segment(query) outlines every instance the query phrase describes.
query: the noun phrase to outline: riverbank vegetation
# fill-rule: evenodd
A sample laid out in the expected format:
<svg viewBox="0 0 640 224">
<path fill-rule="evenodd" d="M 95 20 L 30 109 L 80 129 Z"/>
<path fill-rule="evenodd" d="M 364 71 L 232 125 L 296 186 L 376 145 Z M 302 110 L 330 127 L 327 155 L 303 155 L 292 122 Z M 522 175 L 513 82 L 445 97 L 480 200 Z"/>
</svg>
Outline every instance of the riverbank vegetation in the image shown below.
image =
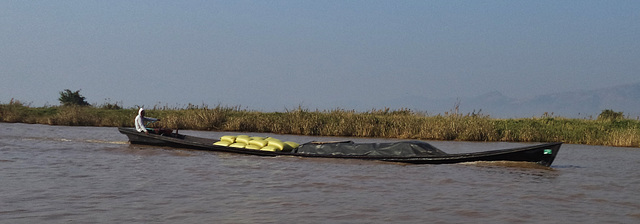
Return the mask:
<svg viewBox="0 0 640 224">
<path fill-rule="evenodd" d="M 498 119 L 478 113 L 461 114 L 454 112 L 434 115 L 403 109 L 396 110 L 386 109 L 363 112 L 342 109 L 324 110 L 310 110 L 301 107 L 283 112 L 261 112 L 235 107 L 196 105 L 189 104 L 183 108 L 153 107 L 147 108 L 147 116 L 163 119 L 157 125 L 167 128 L 218 131 L 253 132 L 264 132 L 282 134 L 393 138 L 431 140 L 464 141 L 552 142 L 561 141 L 565 143 L 633 147 L 640 147 L 640 120 L 624 118 L 622 112 L 604 110 L 597 119 L 573 119 L 544 115 L 540 117 L 511 119 Z M 0 122 L 43 124 L 54 125 L 83 126 L 129 127 L 133 125 L 133 120 L 137 113 L 137 108 L 126 108 L 109 103 L 103 105 L 85 106 L 76 105 L 33 107 L 14 100 L 7 104 L 0 104 Z"/>
</svg>

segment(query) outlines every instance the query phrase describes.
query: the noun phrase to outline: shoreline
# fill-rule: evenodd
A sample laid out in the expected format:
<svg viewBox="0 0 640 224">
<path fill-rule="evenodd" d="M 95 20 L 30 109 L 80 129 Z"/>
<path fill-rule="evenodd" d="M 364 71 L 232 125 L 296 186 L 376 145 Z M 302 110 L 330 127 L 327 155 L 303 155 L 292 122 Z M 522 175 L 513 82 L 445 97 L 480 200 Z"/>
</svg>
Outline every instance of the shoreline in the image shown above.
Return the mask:
<svg viewBox="0 0 640 224">
<path fill-rule="evenodd" d="M 640 147 L 640 120 L 619 118 L 613 119 L 574 119 L 555 117 L 500 119 L 492 118 L 488 115 L 448 113 L 430 116 L 405 109 L 395 110 L 386 109 L 362 112 L 340 109 L 319 111 L 300 108 L 285 112 L 264 112 L 245 110 L 238 107 L 214 107 L 190 105 L 186 108 L 151 108 L 146 110 L 148 116 L 162 119 L 154 126 L 186 130 L 248 132 L 318 136 L 363 137 L 450 141 L 522 142 L 563 142 L 569 144 L 576 144 L 630 147 Z M 76 126 L 131 127 L 138 110 L 133 108 L 126 109 L 88 106 L 69 106 L 31 107 L 18 103 L 0 104 L 0 122 Z"/>
</svg>

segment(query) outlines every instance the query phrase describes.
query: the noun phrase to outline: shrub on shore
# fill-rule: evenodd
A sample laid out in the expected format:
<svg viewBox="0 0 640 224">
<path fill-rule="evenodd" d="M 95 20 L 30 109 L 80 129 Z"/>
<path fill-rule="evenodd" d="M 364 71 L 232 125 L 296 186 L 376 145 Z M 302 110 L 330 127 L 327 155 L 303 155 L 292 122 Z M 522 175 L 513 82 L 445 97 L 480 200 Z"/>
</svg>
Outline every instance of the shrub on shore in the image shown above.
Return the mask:
<svg viewBox="0 0 640 224">
<path fill-rule="evenodd" d="M 58 100 L 60 101 L 61 105 L 68 106 L 88 106 L 91 105 L 87 102 L 85 97 L 80 94 L 80 90 L 78 90 L 74 92 L 68 89 L 64 89 L 66 90 L 59 92 L 60 96 Z"/>
</svg>

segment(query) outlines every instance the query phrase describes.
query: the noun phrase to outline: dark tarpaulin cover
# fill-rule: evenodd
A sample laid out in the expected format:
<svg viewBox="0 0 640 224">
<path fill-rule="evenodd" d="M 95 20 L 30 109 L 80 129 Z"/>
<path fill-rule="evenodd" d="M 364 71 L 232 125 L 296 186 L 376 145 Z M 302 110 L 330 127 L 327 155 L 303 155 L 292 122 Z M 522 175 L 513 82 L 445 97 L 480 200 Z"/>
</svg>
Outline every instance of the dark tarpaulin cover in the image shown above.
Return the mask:
<svg viewBox="0 0 640 224">
<path fill-rule="evenodd" d="M 349 142 L 327 143 L 305 143 L 296 149 L 297 153 L 305 154 L 328 155 L 347 155 L 352 156 L 356 155 L 371 156 L 409 157 L 423 157 L 445 155 L 446 153 L 425 142 L 417 141 L 402 141 L 404 142 L 382 143 L 359 143 Z"/>
</svg>

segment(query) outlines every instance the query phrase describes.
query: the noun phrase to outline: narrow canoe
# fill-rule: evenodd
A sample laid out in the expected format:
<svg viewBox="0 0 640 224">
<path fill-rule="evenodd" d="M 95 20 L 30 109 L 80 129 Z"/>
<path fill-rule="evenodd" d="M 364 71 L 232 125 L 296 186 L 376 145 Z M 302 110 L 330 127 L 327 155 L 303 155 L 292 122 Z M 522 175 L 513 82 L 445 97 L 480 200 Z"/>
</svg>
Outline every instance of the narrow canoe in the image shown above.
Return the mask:
<svg viewBox="0 0 640 224">
<path fill-rule="evenodd" d="M 561 142 L 540 144 L 514 148 L 493 150 L 480 152 L 447 154 L 425 142 L 417 141 L 409 141 L 394 143 L 360 143 L 346 142 L 316 143 L 312 142 L 303 144 L 289 152 L 277 151 L 277 152 L 222 146 L 212 144 L 220 140 L 165 132 L 161 134 L 147 134 L 138 132 L 133 128 L 124 128 L 120 127 L 119 132 L 127 136 L 131 144 L 155 145 L 172 147 L 225 152 L 263 156 L 290 156 L 305 157 L 374 160 L 392 162 L 416 164 L 445 164 L 484 161 L 502 161 L 531 162 L 546 166 L 550 166 L 554 160 L 562 144 Z M 421 151 L 417 154 L 411 154 L 392 152 L 385 152 L 385 148 L 402 147 L 411 151 Z M 369 152 L 360 154 L 344 153 L 349 149 L 357 149 L 353 152 L 357 152 L 359 148 L 368 148 L 382 149 L 373 153 Z M 335 150 L 330 152 L 325 149 Z"/>
</svg>

